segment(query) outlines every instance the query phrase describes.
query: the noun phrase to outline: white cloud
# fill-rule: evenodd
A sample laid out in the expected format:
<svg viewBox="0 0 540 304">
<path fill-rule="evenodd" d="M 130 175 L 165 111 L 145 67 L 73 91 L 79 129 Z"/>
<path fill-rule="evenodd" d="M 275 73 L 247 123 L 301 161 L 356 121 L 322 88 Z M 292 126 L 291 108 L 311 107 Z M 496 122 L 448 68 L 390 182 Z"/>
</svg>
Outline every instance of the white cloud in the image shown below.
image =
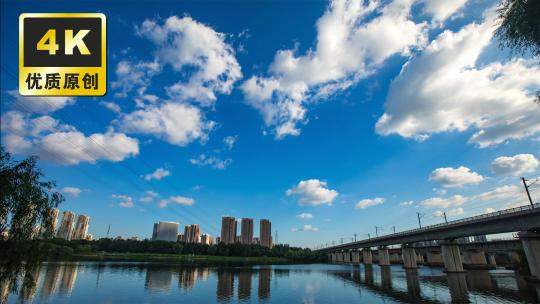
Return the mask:
<svg viewBox="0 0 540 304">
<path fill-rule="evenodd" d="M 226 168 L 232 161 L 233 160 L 229 158 L 223 159 L 221 159 L 215 156 L 208 156 L 205 154 L 200 154 L 197 158 L 193 158 L 189 159 L 190 163 L 201 167 L 205 166 L 209 166 L 216 169 L 222 170 Z"/>
<path fill-rule="evenodd" d="M 405 201 L 399 204 L 401 206 L 412 206 L 414 203 L 414 201 L 410 200 L 412 201 Z"/>
<path fill-rule="evenodd" d="M 40 139 L 36 147 L 38 154 L 43 158 L 55 162 L 59 162 L 65 164 L 77 164 L 81 162 L 87 162 L 94 163 L 99 160 L 107 160 L 115 162 L 121 161 L 128 157 L 138 155 L 139 151 L 138 143 L 137 139 L 131 138 L 122 133 L 115 133 L 111 131 L 104 134 L 95 133 L 87 137 L 82 133 L 75 130 L 70 132 L 62 132 L 52 133 Z"/>
<path fill-rule="evenodd" d="M 26 112 L 45 113 L 52 112 L 60 109 L 66 106 L 71 105 L 75 103 L 75 98 L 66 96 L 45 97 L 29 96 L 21 96 L 17 90 L 6 91 L 7 93 L 14 98 L 14 107 L 22 110 Z"/>
<path fill-rule="evenodd" d="M 164 208 L 171 204 L 174 204 L 186 206 L 190 206 L 194 205 L 195 201 L 191 198 L 180 196 L 171 196 L 171 197 L 161 200 L 156 205 L 160 208 Z"/>
<path fill-rule="evenodd" d="M 459 168 L 454 168 L 448 167 L 435 169 L 431 174 L 429 178 L 430 181 L 434 181 L 440 183 L 444 187 L 461 187 L 465 185 L 472 184 L 477 184 L 483 181 L 484 177 L 477 173 L 464 166 L 460 166 Z"/>
<path fill-rule="evenodd" d="M 295 232 L 299 231 L 310 232 L 318 232 L 319 230 L 320 229 L 311 225 L 303 225 L 303 227 L 299 228 L 292 228 L 291 231 Z"/>
<path fill-rule="evenodd" d="M 144 203 L 152 202 L 153 200 L 159 196 L 159 194 L 153 191 L 145 191 L 145 196 L 138 200 Z"/>
<path fill-rule="evenodd" d="M 463 215 L 464 213 L 464 209 L 460 207 L 459 208 L 455 208 L 448 211 L 447 214 L 448 216 L 452 216 Z"/>
<path fill-rule="evenodd" d="M 64 193 L 71 195 L 73 197 L 78 197 L 80 195 L 81 191 L 82 190 L 76 187 L 65 187 L 60 190 Z"/>
<path fill-rule="evenodd" d="M 448 198 L 434 197 L 424 200 L 420 202 L 420 205 L 425 207 L 428 208 L 447 208 L 451 206 L 456 206 L 461 205 L 470 200 L 468 199 L 470 198 L 460 195 L 455 195 Z"/>
<path fill-rule="evenodd" d="M 170 16 L 161 26 L 157 20 L 145 20 L 137 29 L 138 34 L 152 41 L 156 47 L 155 56 L 160 62 L 170 65 L 175 70 L 189 75 L 187 80 L 182 80 L 167 88 L 168 94 L 176 99 L 183 101 L 194 101 L 206 106 L 213 104 L 217 98 L 215 93 L 229 94 L 235 82 L 242 77 L 241 69 L 235 57 L 233 48 L 225 42 L 226 35 L 218 32 L 206 25 L 196 21 L 189 17 L 180 18 L 176 16 Z"/>
<path fill-rule="evenodd" d="M 125 98 L 131 92 L 135 90 L 136 91 L 138 100 L 144 95 L 147 88 L 150 84 L 151 78 L 156 75 L 161 71 L 161 66 L 158 61 L 148 62 L 141 61 L 137 62 L 133 62 L 126 60 L 122 60 L 117 65 L 115 73 L 116 73 L 116 80 L 111 83 L 112 88 L 116 90 L 115 97 Z"/>
<path fill-rule="evenodd" d="M 338 192 L 327 187 L 327 182 L 316 179 L 310 179 L 308 180 L 300 181 L 297 185 L 290 189 L 286 190 L 286 195 L 289 196 L 295 195 L 299 197 L 298 201 L 300 205 L 308 205 L 315 206 L 323 204 L 331 205 L 334 199 L 338 196 Z"/>
<path fill-rule="evenodd" d="M 121 112 L 121 109 L 119 105 L 113 102 L 111 102 L 101 101 L 99 104 L 104 107 L 113 112 L 118 114 L 119 113 Z"/>
<path fill-rule="evenodd" d="M 300 213 L 302 214 L 298 214 L 296 217 L 300 219 L 312 219 L 313 217 L 314 216 L 310 213 Z"/>
<path fill-rule="evenodd" d="M 134 205 L 132 197 L 125 195 L 118 195 L 114 194 L 111 196 L 115 199 L 119 200 L 118 206 L 125 208 L 132 208 Z"/>
<path fill-rule="evenodd" d="M 420 54 L 411 59 L 403 68 L 400 74 L 392 82 L 385 105 L 385 112 L 379 119 L 376 125 L 377 132 L 382 135 L 398 134 L 406 138 L 425 139 L 435 133 L 454 131 L 463 132 L 470 129 L 476 130 L 468 142 L 483 148 L 502 143 L 512 139 L 522 139 L 540 132 L 540 108 L 533 103 L 535 88 L 540 87 L 540 68 L 535 60 L 516 59 L 505 63 L 496 62 L 480 65 L 476 62 L 484 50 L 489 45 L 493 35 L 495 12 L 489 11 L 483 24 L 468 24 L 456 33 L 446 29 Z"/>
<path fill-rule="evenodd" d="M 384 198 L 376 197 L 378 198 L 370 199 L 363 199 L 358 202 L 355 206 L 356 209 L 364 209 L 373 206 L 379 205 L 384 203 L 385 199 Z"/>
<path fill-rule="evenodd" d="M 226 136 L 223 140 L 224 143 L 226 147 L 230 150 L 234 147 L 234 145 L 238 139 L 238 136 L 236 135 L 234 136 Z"/>
<path fill-rule="evenodd" d="M 210 121 L 206 121 L 200 109 L 191 105 L 171 102 L 167 102 L 160 105 L 148 105 L 144 109 L 138 110 L 128 114 L 122 114 L 116 123 L 123 132 L 153 135 L 177 146 L 186 146 L 190 143 L 196 140 L 204 141 L 208 138 L 208 134 L 214 126 L 214 122 Z"/>
<path fill-rule="evenodd" d="M 269 76 L 252 76 L 241 85 L 247 103 L 256 109 L 262 114 L 266 125 L 275 129 L 276 139 L 289 135 L 300 135 L 298 124 L 306 123 L 306 104 L 310 101 L 315 101 L 326 98 L 346 89 L 371 74 L 388 58 L 397 54 L 408 56 L 412 48 L 426 44 L 426 23 L 417 24 L 410 20 L 410 9 L 413 1 L 396 0 L 383 7 L 377 0 L 368 2 L 337 0 L 332 2 L 324 14 L 317 22 L 317 42 L 314 49 L 310 49 L 303 55 L 296 54 L 296 48 L 280 50 L 276 53 L 268 72 Z"/>
<path fill-rule="evenodd" d="M 496 209 L 489 207 L 485 209 L 485 213 L 488 214 L 486 213 L 491 213 L 496 212 Z"/>
<path fill-rule="evenodd" d="M 465 213 L 463 208 L 459 207 L 460 208 L 455 208 L 448 211 L 446 213 L 447 216 L 455 216 L 462 215 Z M 433 216 L 438 217 L 442 217 L 444 216 L 444 212 L 440 210 L 436 210 L 438 211 L 433 212 Z"/>
<path fill-rule="evenodd" d="M 492 190 L 481 193 L 475 196 L 475 199 L 478 199 L 482 201 L 496 201 L 514 199 L 518 197 L 523 195 L 520 187 L 516 185 L 505 185 L 496 188 Z"/>
<path fill-rule="evenodd" d="M 446 0 L 422 0 L 421 2 L 424 4 L 423 11 L 428 14 L 432 15 L 432 24 L 435 26 L 440 26 L 445 20 L 454 15 L 463 8 L 467 0 L 454 0 L 450 1 Z"/>
<path fill-rule="evenodd" d="M 144 175 L 144 179 L 148 181 L 155 180 L 160 180 L 163 178 L 171 175 L 171 172 L 168 170 L 161 167 L 159 168 L 157 168 L 154 172 Z"/>
<path fill-rule="evenodd" d="M 95 133 L 88 136 L 78 131 L 72 126 L 63 124 L 49 116 L 41 116 L 33 118 L 16 111 L 11 111 L 2 115 L 1 123 L 2 141 L 8 151 L 17 154 L 35 154 L 46 160 L 62 164 L 77 164 L 81 162 L 88 162 L 93 163 L 99 160 L 107 160 L 117 162 L 129 157 L 139 154 L 138 140 L 110 130 L 105 133 Z"/>
<path fill-rule="evenodd" d="M 538 168 L 539 162 L 534 155 L 530 154 L 519 154 L 511 157 L 505 156 L 499 157 L 494 160 L 491 164 L 491 168 L 494 173 L 498 175 L 506 175 L 517 176 L 521 175 L 525 173 L 529 173 L 533 172 Z"/>
</svg>

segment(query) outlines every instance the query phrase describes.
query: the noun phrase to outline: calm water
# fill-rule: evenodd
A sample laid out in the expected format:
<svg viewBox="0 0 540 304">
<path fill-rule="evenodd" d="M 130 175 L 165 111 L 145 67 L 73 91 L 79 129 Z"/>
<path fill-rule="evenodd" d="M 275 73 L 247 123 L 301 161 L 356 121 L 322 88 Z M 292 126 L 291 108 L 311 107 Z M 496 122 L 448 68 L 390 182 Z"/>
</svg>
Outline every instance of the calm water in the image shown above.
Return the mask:
<svg viewBox="0 0 540 304">
<path fill-rule="evenodd" d="M 371 267 L 343 265 L 293 265 L 238 267 L 189 267 L 177 265 L 150 263 L 83 263 L 44 263 L 41 270 L 37 271 L 35 288 L 23 291 L 20 295 L 10 294 L 7 303 L 29 302 L 42 303 L 172 303 L 255 303 L 260 302 L 279 303 L 441 303 L 469 301 L 473 303 L 539 303 L 540 286 L 528 284 L 522 277 L 514 275 L 514 272 L 502 269 L 489 271 L 470 271 L 466 274 L 446 276 L 440 268 L 421 267 L 418 271 L 405 271 L 401 266 L 379 267 L 375 265 Z"/>
</svg>

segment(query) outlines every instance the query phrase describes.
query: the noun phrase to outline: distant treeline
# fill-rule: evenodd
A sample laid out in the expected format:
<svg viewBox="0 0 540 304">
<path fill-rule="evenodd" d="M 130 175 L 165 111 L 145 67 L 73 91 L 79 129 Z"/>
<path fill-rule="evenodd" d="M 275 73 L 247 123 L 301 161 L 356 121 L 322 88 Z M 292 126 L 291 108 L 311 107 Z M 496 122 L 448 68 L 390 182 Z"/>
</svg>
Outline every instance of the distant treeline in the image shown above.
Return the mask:
<svg viewBox="0 0 540 304">
<path fill-rule="evenodd" d="M 306 249 L 284 245 L 276 245 L 271 248 L 264 247 L 259 245 L 246 245 L 238 243 L 230 244 L 204 245 L 206 244 L 159 241 L 150 241 L 101 239 L 92 241 L 78 240 L 68 241 L 60 239 L 54 239 L 50 240 L 37 240 L 21 242 L 4 241 L 0 243 L 0 259 L 2 259 L 2 252 L 9 252 L 13 254 L 13 250 L 19 251 L 32 251 L 36 254 L 51 259 L 65 259 L 77 254 L 100 252 L 123 253 L 145 253 L 168 254 L 186 254 L 221 256 L 260 257 L 272 257 L 285 258 L 292 262 L 313 263 L 326 261 L 326 255 Z"/>
</svg>

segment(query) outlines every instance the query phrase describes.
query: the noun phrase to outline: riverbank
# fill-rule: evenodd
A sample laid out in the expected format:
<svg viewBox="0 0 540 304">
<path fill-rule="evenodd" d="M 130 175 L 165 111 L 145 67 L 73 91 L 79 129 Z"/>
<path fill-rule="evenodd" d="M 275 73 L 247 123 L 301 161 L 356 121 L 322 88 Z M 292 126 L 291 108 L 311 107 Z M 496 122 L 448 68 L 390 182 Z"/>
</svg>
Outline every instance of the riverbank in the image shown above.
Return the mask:
<svg viewBox="0 0 540 304">
<path fill-rule="evenodd" d="M 91 252 L 93 253 L 73 254 L 72 260 L 81 261 L 114 261 L 137 262 L 163 262 L 199 264 L 210 264 L 229 263 L 248 264 L 252 265 L 263 264 L 286 264 L 291 263 L 286 258 L 270 257 L 251 257 L 229 256 L 196 255 L 172 254 L 142 253 L 119 253 L 97 252 Z"/>
</svg>

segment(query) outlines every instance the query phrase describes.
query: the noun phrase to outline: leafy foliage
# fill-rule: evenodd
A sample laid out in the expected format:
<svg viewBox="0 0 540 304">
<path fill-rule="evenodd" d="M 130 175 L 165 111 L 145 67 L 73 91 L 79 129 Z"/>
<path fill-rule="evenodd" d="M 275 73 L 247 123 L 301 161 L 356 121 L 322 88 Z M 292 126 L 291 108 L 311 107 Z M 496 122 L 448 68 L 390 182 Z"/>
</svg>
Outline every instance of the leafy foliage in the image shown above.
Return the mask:
<svg viewBox="0 0 540 304">
<path fill-rule="evenodd" d="M 501 46 L 510 48 L 514 51 L 519 52 L 523 54 L 530 51 L 536 56 L 540 56 L 540 1 L 536 0 L 503 0 L 497 11 L 499 15 L 499 26 L 496 31 L 496 36 L 498 37 Z"/>
<path fill-rule="evenodd" d="M 27 240 L 35 236 L 37 224 L 41 224 L 41 232 L 48 236 L 52 236 L 53 231 L 52 222 L 51 209 L 57 207 L 64 199 L 62 195 L 54 190 L 55 182 L 51 181 L 42 181 L 43 173 L 37 166 L 37 156 L 32 156 L 19 162 L 13 160 L 12 156 L 2 148 L 0 148 L 0 234 L 9 230 L 9 238 L 12 240 Z"/>
</svg>

